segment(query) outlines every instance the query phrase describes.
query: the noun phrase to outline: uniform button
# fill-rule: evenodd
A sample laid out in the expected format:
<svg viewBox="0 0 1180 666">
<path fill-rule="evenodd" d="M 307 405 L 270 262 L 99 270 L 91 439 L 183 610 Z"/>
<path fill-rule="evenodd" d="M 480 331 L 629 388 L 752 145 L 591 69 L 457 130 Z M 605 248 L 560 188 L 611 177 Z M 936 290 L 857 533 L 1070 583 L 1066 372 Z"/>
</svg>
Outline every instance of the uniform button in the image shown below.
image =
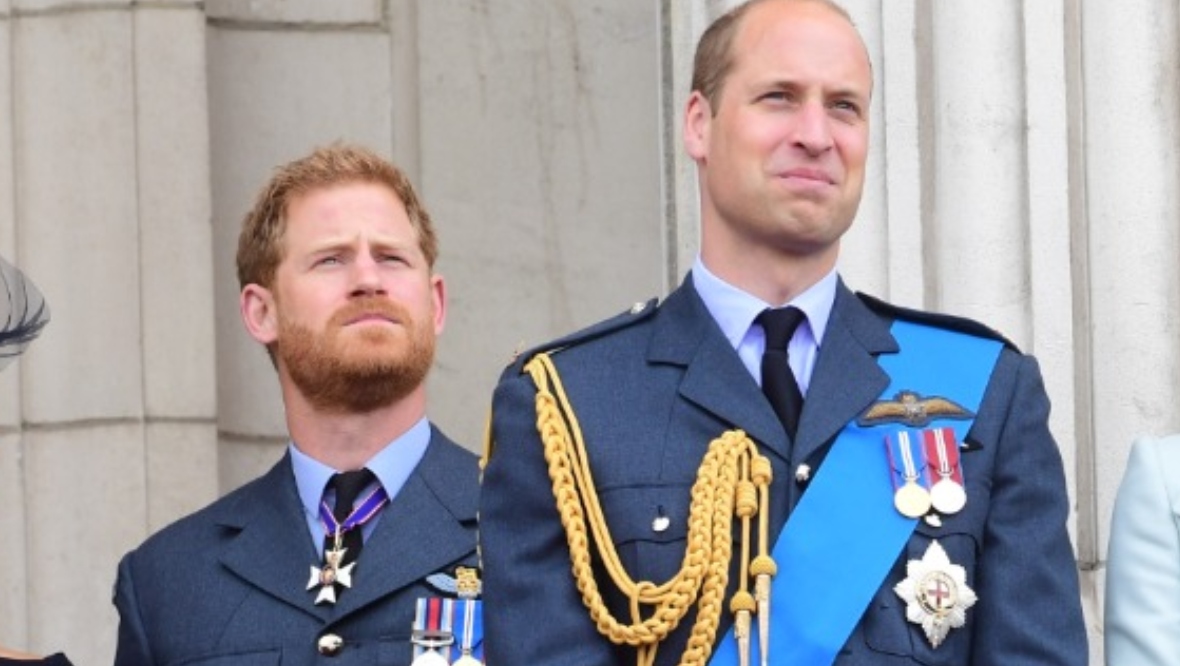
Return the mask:
<svg viewBox="0 0 1180 666">
<path fill-rule="evenodd" d="M 646 302 L 637 302 L 631 307 L 630 312 L 633 316 L 641 313 L 646 309 Z"/>
<path fill-rule="evenodd" d="M 806 464 L 800 464 L 795 472 L 795 479 L 798 484 L 803 485 L 810 481 L 812 471 L 810 466 Z"/>
<path fill-rule="evenodd" d="M 652 522 L 652 532 L 661 533 L 667 530 L 670 525 L 670 519 L 668 516 L 660 514 L 655 517 Z"/>
<path fill-rule="evenodd" d="M 329 633 L 320 637 L 317 643 L 318 652 L 322 655 L 331 657 L 339 654 L 344 644 L 343 639 L 337 635 Z"/>
</svg>

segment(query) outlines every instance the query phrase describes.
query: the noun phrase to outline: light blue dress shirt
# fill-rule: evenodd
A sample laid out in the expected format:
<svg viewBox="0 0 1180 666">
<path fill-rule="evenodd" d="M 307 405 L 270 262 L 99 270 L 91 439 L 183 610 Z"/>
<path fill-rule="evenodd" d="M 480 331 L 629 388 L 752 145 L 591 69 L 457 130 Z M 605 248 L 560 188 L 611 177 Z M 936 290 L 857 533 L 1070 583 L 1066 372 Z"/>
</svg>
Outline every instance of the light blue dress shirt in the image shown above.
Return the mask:
<svg viewBox="0 0 1180 666">
<path fill-rule="evenodd" d="M 763 310 L 791 305 L 800 309 L 806 316 L 789 341 L 787 351 L 790 365 L 802 394 L 806 396 L 814 367 L 835 299 L 838 277 L 835 269 L 788 303 L 770 304 L 726 282 L 710 272 L 698 254 L 692 269 L 693 284 L 705 305 L 753 378 L 761 385 L 761 359 L 765 349 L 765 332 L 753 322 Z"/>
<path fill-rule="evenodd" d="M 392 502 L 424 455 L 431 436 L 430 422 L 424 417 L 402 435 L 389 444 L 364 465 L 375 474 L 377 481 L 362 491 L 361 497 L 365 497 L 381 483 Z M 319 516 L 320 500 L 326 500 L 331 507 L 334 501 L 334 491 L 325 499 L 324 494 L 328 481 L 336 472 L 349 470 L 336 470 L 308 456 L 299 450 L 295 442 L 290 442 L 289 449 L 297 487 L 310 536 L 317 552 L 321 549 L 326 530 Z M 362 526 L 362 537 L 367 539 L 381 517 L 383 510 Z"/>
</svg>

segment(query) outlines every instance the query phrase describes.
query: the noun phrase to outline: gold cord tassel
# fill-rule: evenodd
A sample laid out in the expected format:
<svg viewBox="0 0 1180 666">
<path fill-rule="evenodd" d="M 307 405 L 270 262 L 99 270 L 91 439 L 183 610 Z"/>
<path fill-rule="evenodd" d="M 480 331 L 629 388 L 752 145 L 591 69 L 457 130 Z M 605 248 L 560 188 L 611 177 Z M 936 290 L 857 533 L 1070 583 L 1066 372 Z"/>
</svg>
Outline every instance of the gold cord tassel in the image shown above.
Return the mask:
<svg viewBox="0 0 1180 666">
<path fill-rule="evenodd" d="M 524 366 L 536 385 L 537 424 L 557 506 L 567 538 L 576 586 L 599 632 L 615 644 L 635 646 L 638 666 L 653 664 L 658 647 L 695 605 L 697 612 L 680 666 L 705 666 L 713 650 L 732 556 L 732 521 L 736 511 L 742 516 L 744 534 L 748 535 L 750 517 L 761 512 L 759 530 L 765 541 L 765 497 L 760 512 L 755 489 L 761 476 L 769 485 L 769 462 L 757 452 L 757 446 L 742 430 L 727 431 L 710 443 L 691 491 L 686 552 L 679 572 L 663 584 L 633 580 L 622 567 L 600 504 L 580 427 L 549 355 L 540 353 Z M 593 560 L 589 545 L 592 537 L 597 556 L 616 588 L 630 600 L 632 621 L 624 624 L 614 617 L 606 606 L 593 571 Z M 747 647 L 754 599 L 746 590 L 749 538 L 743 538 L 741 590 L 730 603 L 739 624 L 744 623 Z"/>
<path fill-rule="evenodd" d="M 770 627 L 771 579 L 777 572 L 776 562 L 768 555 L 769 541 L 769 494 L 773 473 L 769 460 L 763 456 L 757 455 L 752 462 L 752 480 L 758 491 L 760 504 L 759 511 L 759 555 L 751 562 L 751 573 L 755 578 L 755 595 L 759 624 L 760 666 L 768 666 Z"/>
</svg>

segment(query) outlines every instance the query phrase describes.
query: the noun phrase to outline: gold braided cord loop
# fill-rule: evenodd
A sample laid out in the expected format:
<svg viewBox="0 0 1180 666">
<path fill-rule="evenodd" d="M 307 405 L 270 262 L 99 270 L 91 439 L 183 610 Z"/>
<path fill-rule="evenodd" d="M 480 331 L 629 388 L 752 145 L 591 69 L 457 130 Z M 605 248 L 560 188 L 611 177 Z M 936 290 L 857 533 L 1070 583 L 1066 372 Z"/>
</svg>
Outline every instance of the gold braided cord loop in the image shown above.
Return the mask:
<svg viewBox="0 0 1180 666">
<path fill-rule="evenodd" d="M 732 548 L 731 525 L 739 504 L 748 535 L 748 521 L 756 512 L 764 525 L 767 514 L 758 511 L 759 495 L 768 491 L 770 463 L 758 453 L 756 445 L 742 430 L 729 430 L 711 442 L 691 491 L 686 551 L 679 572 L 663 584 L 632 580 L 619 559 L 597 493 L 580 427 L 555 367 L 547 354 L 540 353 L 524 367 L 537 387 L 536 404 L 537 422 L 559 515 L 566 534 L 576 586 L 599 632 L 614 643 L 632 646 L 638 650 L 637 666 L 648 666 L 654 662 L 659 643 L 672 633 L 694 605 L 699 609 L 680 662 L 681 666 L 704 666 L 712 652 L 727 587 Z M 590 538 L 613 584 L 629 601 L 631 622 L 618 621 L 606 606 L 594 575 Z"/>
</svg>

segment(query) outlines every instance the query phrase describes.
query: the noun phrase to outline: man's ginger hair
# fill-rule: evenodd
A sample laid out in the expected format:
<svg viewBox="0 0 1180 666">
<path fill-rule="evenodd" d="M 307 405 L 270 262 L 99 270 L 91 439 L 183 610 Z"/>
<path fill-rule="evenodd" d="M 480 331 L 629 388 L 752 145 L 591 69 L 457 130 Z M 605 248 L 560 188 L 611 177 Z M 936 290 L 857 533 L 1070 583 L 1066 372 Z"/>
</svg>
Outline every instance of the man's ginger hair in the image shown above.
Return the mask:
<svg viewBox="0 0 1180 666">
<path fill-rule="evenodd" d="M 391 163 L 368 149 L 353 145 L 336 144 L 319 148 L 309 155 L 279 167 L 270 181 L 260 192 L 253 207 L 244 219 L 238 242 L 237 267 L 240 288 L 253 283 L 272 290 L 276 271 L 284 256 L 283 244 L 288 210 L 293 199 L 313 191 L 350 183 L 373 183 L 389 187 L 404 205 L 410 222 L 417 234 L 419 245 L 429 266 L 433 268 L 438 252 L 438 241 L 432 221 L 405 174 Z"/>
</svg>

